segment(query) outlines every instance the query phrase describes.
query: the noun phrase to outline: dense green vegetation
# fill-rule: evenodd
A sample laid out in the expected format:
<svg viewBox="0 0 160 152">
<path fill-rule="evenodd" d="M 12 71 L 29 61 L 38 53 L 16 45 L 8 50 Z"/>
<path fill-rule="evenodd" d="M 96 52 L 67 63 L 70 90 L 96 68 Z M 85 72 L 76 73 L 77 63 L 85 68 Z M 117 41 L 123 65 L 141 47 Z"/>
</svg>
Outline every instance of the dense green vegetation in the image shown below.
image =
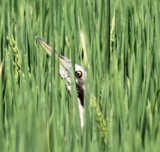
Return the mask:
<svg viewBox="0 0 160 152">
<path fill-rule="evenodd" d="M 117 0 L 53 0 L 1 0 L 0 3 L 0 108 L 0 151 L 5 152 L 36 152 L 84 151 L 88 152 L 109 151 L 113 152 L 120 151 L 130 152 L 135 151 L 157 152 L 160 147 L 160 42 L 160 0 Z M 35 34 L 41 37 L 60 53 L 71 59 L 72 64 L 77 63 L 86 68 L 87 72 L 85 103 L 85 125 L 82 131 L 80 127 L 77 99 L 75 86 L 73 86 L 73 94 L 70 98 L 66 90 L 65 83 L 59 76 L 58 65 L 58 61 L 54 54 L 50 57 L 46 54 L 40 46 L 35 43 Z"/>
</svg>

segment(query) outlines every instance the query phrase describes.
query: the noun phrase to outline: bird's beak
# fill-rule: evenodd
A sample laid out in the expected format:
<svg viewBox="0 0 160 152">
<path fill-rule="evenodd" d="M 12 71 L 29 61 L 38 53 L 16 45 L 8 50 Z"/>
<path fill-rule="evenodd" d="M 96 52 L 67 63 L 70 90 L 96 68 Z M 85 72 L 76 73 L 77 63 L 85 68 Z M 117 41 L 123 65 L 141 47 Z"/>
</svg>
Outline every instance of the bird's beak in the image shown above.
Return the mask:
<svg viewBox="0 0 160 152">
<path fill-rule="evenodd" d="M 71 63 L 69 59 L 61 55 L 58 55 L 55 51 L 56 56 L 57 54 L 59 59 L 60 65 L 60 73 L 61 77 L 65 77 L 63 75 L 67 72 L 68 73 L 69 72 L 70 74 L 71 68 Z M 47 53 L 50 57 L 52 52 L 52 47 L 45 42 L 45 41 L 40 38 L 36 36 L 35 37 L 36 41 L 38 42 Z"/>
<path fill-rule="evenodd" d="M 52 48 L 51 46 L 50 46 L 44 41 L 40 38 L 36 36 L 35 37 L 36 41 L 40 44 L 47 53 L 50 57 L 51 56 Z"/>
</svg>

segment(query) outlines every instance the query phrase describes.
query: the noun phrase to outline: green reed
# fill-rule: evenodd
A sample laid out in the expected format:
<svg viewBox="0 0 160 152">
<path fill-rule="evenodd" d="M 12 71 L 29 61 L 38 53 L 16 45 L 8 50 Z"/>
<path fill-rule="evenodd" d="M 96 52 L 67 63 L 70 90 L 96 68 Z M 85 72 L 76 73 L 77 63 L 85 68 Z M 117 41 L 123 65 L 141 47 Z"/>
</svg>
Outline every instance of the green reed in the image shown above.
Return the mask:
<svg viewBox="0 0 160 152">
<path fill-rule="evenodd" d="M 158 151 L 160 140 L 159 132 L 160 128 L 159 122 L 160 102 L 160 43 L 159 19 L 160 13 L 160 5 L 159 0 L 140 0 L 142 1 L 124 0 L 101 0 L 97 1 L 93 0 L 86 1 L 74 0 L 47 0 L 34 1 L 16 0 L 1 0 L 0 5 L 0 71 L 0 145 L 1 151 L 17 152 L 20 151 L 50 151 L 120 151 Z M 77 98 L 75 86 L 73 86 L 73 96 L 69 96 L 66 90 L 65 83 L 59 76 L 58 61 L 53 53 L 50 58 L 36 43 L 34 36 L 36 35 L 41 37 L 60 53 L 71 59 L 72 64 L 78 63 L 87 69 L 87 74 L 85 104 L 85 125 L 82 131 L 80 127 L 79 117 L 77 103 Z"/>
</svg>

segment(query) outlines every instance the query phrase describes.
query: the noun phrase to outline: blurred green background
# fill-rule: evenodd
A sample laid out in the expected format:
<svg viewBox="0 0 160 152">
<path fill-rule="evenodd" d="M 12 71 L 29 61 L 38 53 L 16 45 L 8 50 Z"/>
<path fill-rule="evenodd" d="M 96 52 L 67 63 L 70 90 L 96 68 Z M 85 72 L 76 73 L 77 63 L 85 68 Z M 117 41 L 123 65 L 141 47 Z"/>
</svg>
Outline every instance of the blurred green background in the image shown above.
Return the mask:
<svg viewBox="0 0 160 152">
<path fill-rule="evenodd" d="M 0 3 L 0 106 L 0 151 L 5 152 L 29 152 L 36 151 L 40 152 L 79 151 L 93 152 L 102 151 L 131 151 L 157 152 L 160 148 L 160 50 L 160 0 L 97 0 L 11 0 L 1 0 Z M 69 96 L 65 86 L 65 82 L 59 78 L 58 63 L 54 54 L 50 57 L 46 54 L 40 46 L 36 44 L 35 35 L 39 36 L 47 42 L 60 53 L 71 59 L 72 64 L 77 63 L 86 68 L 87 72 L 85 103 L 85 125 L 82 131 L 80 127 L 76 93 L 75 87 L 73 90 L 73 96 Z"/>
</svg>

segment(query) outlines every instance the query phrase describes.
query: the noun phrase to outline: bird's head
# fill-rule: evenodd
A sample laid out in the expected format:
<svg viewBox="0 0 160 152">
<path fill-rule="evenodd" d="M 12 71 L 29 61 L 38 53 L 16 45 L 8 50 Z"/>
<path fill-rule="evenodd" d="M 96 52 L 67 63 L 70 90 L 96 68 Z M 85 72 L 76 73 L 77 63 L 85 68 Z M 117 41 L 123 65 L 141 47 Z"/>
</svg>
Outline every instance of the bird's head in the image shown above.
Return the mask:
<svg viewBox="0 0 160 152">
<path fill-rule="evenodd" d="M 87 73 L 85 69 L 81 66 L 77 64 L 76 63 L 74 68 L 75 72 L 75 84 L 76 82 L 77 95 L 80 100 L 82 106 L 84 106 L 84 97 L 85 85 L 85 81 L 87 77 Z M 60 65 L 59 63 L 59 73 L 61 77 L 65 80 L 67 89 L 71 95 L 71 86 L 72 86 L 71 82 L 72 78 L 71 79 L 72 71 L 72 66 L 71 61 L 67 58 L 61 55 L 58 55 Z M 35 37 L 36 39 L 41 45 L 49 55 L 51 55 L 52 49 L 49 45 L 40 38 L 39 37 Z"/>
<path fill-rule="evenodd" d="M 82 106 L 84 105 L 84 97 L 85 85 L 85 81 L 87 77 L 87 74 L 85 69 L 81 66 L 77 64 L 75 64 L 74 71 L 75 69 L 74 75 L 75 73 L 75 78 L 77 93 L 77 95 L 81 102 Z M 71 95 L 71 78 L 72 66 L 71 62 L 67 58 L 63 56 L 59 56 L 60 66 L 59 72 L 61 77 L 66 80 L 66 85 L 67 89 L 70 93 Z"/>
</svg>

